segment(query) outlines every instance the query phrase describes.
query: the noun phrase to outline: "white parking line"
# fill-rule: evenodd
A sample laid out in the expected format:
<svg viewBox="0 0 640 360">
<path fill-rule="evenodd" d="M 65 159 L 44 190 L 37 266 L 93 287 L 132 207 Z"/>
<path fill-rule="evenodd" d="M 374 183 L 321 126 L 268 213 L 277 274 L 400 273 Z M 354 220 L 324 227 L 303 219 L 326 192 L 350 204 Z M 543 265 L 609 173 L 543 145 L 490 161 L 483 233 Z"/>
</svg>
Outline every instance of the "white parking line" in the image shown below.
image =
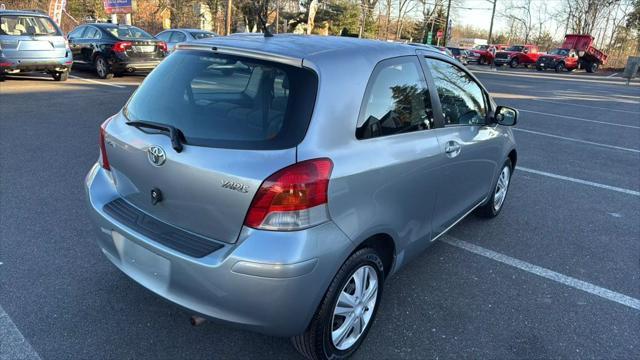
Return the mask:
<svg viewBox="0 0 640 360">
<path fill-rule="evenodd" d="M 562 180 L 600 188 L 623 193 L 630 195 L 636 196 L 640 196 L 640 191 L 637 191 L 618 187 L 612 186 L 590 181 L 574 178 L 552 173 L 541 171 L 519 166 L 517 166 L 517 170 L 535 174 L 549 177 Z"/>
<path fill-rule="evenodd" d="M 581 118 L 570 116 L 555 114 L 541 112 L 529 110 L 518 109 L 518 111 L 531 113 L 562 118 L 565 118 L 579 121 L 595 123 L 608 125 L 622 127 L 637 129 L 640 129 L 640 126 L 627 125 L 595 120 Z"/>
<path fill-rule="evenodd" d="M 578 76 L 574 75 L 564 76 L 548 75 L 533 73 L 519 73 L 501 70 L 494 72 L 483 70 L 472 70 L 473 73 L 478 73 L 516 77 L 546 79 L 560 81 L 570 81 L 579 82 L 598 83 L 616 86 L 625 84 L 625 82 L 614 78 L 608 79 L 604 77 L 580 75 Z M 630 86 L 638 86 L 636 82 L 630 84 Z"/>
<path fill-rule="evenodd" d="M 40 360 L 41 358 L 22 335 L 8 315 L 0 305 L 0 360 Z"/>
<path fill-rule="evenodd" d="M 595 106 L 589 105 L 578 104 L 563 102 L 559 102 L 547 100 L 536 99 L 532 99 L 530 100 L 541 102 L 556 104 L 568 106 L 572 106 L 588 108 L 603 110 L 615 112 L 629 113 L 634 114 L 640 114 L 640 112 L 634 111 L 615 109 Z"/>
<path fill-rule="evenodd" d="M 470 243 L 450 236 L 445 236 L 441 240 L 450 245 L 522 270 L 527 272 L 568 286 L 600 297 L 613 302 L 629 307 L 636 310 L 640 310 L 640 300 L 578 279 L 517 259 Z"/>
<path fill-rule="evenodd" d="M 77 79 L 91 83 L 108 86 L 119 88 L 126 88 L 126 86 L 125 86 L 114 84 L 103 82 L 91 79 L 88 79 L 73 75 L 70 75 L 68 76 L 74 79 Z"/>
<path fill-rule="evenodd" d="M 617 74 L 618 76 L 618 73 L 614 73 L 606 77 L 608 78 L 612 78 L 616 76 Z"/>
<path fill-rule="evenodd" d="M 563 140 L 581 143 L 591 145 L 618 150 L 627 151 L 629 152 L 640 153 L 640 150 L 636 149 L 628 148 L 606 144 L 599 143 L 585 140 L 567 137 L 541 132 L 535 131 L 519 128 L 513 128 L 514 131 L 529 133 L 538 135 L 543 136 L 561 139 Z"/>
</svg>

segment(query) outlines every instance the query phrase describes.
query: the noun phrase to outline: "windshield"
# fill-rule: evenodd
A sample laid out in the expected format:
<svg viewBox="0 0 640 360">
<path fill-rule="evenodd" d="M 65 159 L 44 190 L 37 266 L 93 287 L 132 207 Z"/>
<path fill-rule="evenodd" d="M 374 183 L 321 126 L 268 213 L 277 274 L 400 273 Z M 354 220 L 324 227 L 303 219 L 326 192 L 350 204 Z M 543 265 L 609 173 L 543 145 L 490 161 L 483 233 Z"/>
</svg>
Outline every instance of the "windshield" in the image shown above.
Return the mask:
<svg viewBox="0 0 640 360">
<path fill-rule="evenodd" d="M 524 46 L 512 46 L 510 47 L 509 47 L 505 50 L 508 51 L 521 52 L 524 48 Z"/>
<path fill-rule="evenodd" d="M 566 56 L 568 54 L 568 50 L 566 49 L 554 49 L 549 52 L 550 55 L 559 55 Z"/>
<path fill-rule="evenodd" d="M 201 39 L 209 38 L 217 36 L 215 33 L 209 32 L 190 32 L 190 33 L 194 38 L 198 40 Z"/>
<path fill-rule="evenodd" d="M 487 45 L 476 45 L 474 48 L 474 49 L 479 50 L 487 50 L 489 46 Z"/>
<path fill-rule="evenodd" d="M 134 27 L 110 27 L 105 29 L 114 36 L 119 39 L 125 40 L 148 39 L 155 39 L 151 35 L 144 31 L 138 28 Z"/>
<path fill-rule="evenodd" d="M 317 88 L 317 80 L 314 71 L 272 62 L 195 50 L 178 50 L 159 65 L 145 80 L 129 101 L 125 109 L 125 116 L 131 121 L 150 121 L 173 126 L 182 131 L 188 145 L 246 149 L 285 149 L 295 147 L 303 139 L 312 114 Z"/>
<path fill-rule="evenodd" d="M 34 36 L 61 36 L 61 33 L 49 17 L 26 15 L 2 15 L 0 18 L 0 35 L 14 35 L 19 36 L 23 35 Z"/>
</svg>

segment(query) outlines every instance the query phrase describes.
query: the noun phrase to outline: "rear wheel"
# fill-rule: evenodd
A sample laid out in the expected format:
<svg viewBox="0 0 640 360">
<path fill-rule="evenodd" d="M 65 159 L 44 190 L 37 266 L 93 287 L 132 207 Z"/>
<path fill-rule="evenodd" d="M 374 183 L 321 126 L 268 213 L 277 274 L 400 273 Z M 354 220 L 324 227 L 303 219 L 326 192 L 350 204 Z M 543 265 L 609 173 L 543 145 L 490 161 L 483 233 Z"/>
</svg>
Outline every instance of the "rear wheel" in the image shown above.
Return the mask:
<svg viewBox="0 0 640 360">
<path fill-rule="evenodd" d="M 544 70 L 542 66 L 538 65 L 536 65 L 536 70 L 538 71 L 542 71 Z"/>
<path fill-rule="evenodd" d="M 491 196 L 486 203 L 478 208 L 476 212 L 480 217 L 491 218 L 496 217 L 500 212 L 504 204 L 507 194 L 510 182 L 511 176 L 513 170 L 511 160 L 507 159 L 504 163 L 492 192 Z"/>
<path fill-rule="evenodd" d="M 384 279 L 383 263 L 379 255 L 372 248 L 364 248 L 351 255 L 345 262 L 337 273 L 310 324 L 304 333 L 292 338 L 293 345 L 302 355 L 309 359 L 345 359 L 352 355 L 362 343 L 373 323 L 382 294 L 382 286 Z"/>
<path fill-rule="evenodd" d="M 560 73 L 565 71 L 566 69 L 565 64 L 562 62 L 561 62 L 557 64 L 555 68 L 555 72 Z"/>
<path fill-rule="evenodd" d="M 509 63 L 509 65 L 511 68 L 515 68 L 518 67 L 519 63 L 519 60 L 517 58 L 513 58 Z"/>
<path fill-rule="evenodd" d="M 62 72 L 54 72 L 53 71 L 52 76 L 55 81 L 67 81 L 69 76 L 69 72 L 68 71 L 64 71 Z"/>
<path fill-rule="evenodd" d="M 586 71 L 589 73 L 593 73 L 597 72 L 599 65 L 599 64 L 595 62 L 590 62 L 592 63 L 588 63 L 586 67 Z"/>
<path fill-rule="evenodd" d="M 94 60 L 94 64 L 96 71 L 97 76 L 101 79 L 109 79 L 113 78 L 114 75 L 110 68 L 109 64 L 107 62 L 102 56 L 98 55 Z"/>
</svg>

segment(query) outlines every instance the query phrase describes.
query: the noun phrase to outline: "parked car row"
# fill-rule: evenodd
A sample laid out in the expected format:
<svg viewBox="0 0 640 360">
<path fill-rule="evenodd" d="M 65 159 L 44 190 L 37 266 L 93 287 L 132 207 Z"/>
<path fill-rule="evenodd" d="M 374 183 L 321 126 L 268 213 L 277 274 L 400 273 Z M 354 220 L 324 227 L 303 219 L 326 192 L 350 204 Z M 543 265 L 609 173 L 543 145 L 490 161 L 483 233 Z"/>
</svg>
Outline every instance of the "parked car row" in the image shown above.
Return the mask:
<svg viewBox="0 0 640 360">
<path fill-rule="evenodd" d="M 107 23 L 88 23 L 77 26 L 65 37 L 61 29 L 46 14 L 32 11 L 0 10 L 0 80 L 4 80 L 5 75 L 22 72 L 41 71 L 51 74 L 55 81 L 66 81 L 72 66 L 95 71 L 98 78 L 107 79 L 121 75 L 126 72 L 147 71 L 154 69 L 175 47 L 178 43 L 217 36 L 214 32 L 195 29 L 176 29 L 166 30 L 154 36 L 135 26 Z"/>
</svg>

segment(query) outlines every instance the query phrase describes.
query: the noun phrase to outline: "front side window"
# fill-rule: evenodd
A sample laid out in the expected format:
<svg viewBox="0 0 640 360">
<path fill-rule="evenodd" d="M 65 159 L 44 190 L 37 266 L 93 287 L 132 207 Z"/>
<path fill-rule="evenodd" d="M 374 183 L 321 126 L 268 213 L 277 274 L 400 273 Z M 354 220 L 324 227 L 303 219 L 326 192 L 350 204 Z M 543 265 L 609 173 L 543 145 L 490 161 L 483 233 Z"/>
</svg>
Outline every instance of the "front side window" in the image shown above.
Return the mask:
<svg viewBox="0 0 640 360">
<path fill-rule="evenodd" d="M 95 39 L 99 38 L 99 30 L 95 28 L 91 27 L 89 27 L 84 34 L 83 38 L 88 39 Z"/>
<path fill-rule="evenodd" d="M 396 59 L 388 60 L 379 64 L 374 71 L 369 83 L 360 117 L 358 124 L 362 124 L 356 131 L 357 139 L 365 139 L 430 129 L 434 127 L 434 121 L 429 92 L 418 61 L 414 56 Z"/>
<path fill-rule="evenodd" d="M 188 145 L 259 150 L 292 148 L 299 144 L 306 132 L 313 110 L 317 89 L 317 76 L 310 70 L 272 62 L 195 50 L 179 50 L 162 62 L 145 80 L 126 105 L 125 114 L 130 121 L 145 120 L 173 126 L 182 131 Z"/>
<path fill-rule="evenodd" d="M 158 38 L 160 40 L 167 42 L 169 42 L 170 37 L 172 33 L 173 32 L 164 32 L 162 33 L 157 35 L 156 38 Z"/>
<path fill-rule="evenodd" d="M 476 81 L 460 68 L 452 64 L 439 60 L 428 58 L 426 60 L 436 86 L 442 109 L 445 126 L 450 125 L 484 125 L 486 121 L 487 109 L 483 90 Z"/>
<path fill-rule="evenodd" d="M 186 36 L 183 33 L 179 32 L 175 31 L 177 32 L 173 32 L 170 42 L 174 43 L 187 41 L 186 40 Z"/>
<path fill-rule="evenodd" d="M 52 20 L 47 17 L 26 15 L 2 15 L 0 18 L 0 35 L 34 36 L 61 36 L 62 34 L 54 24 Z"/>
<path fill-rule="evenodd" d="M 86 28 L 87 27 L 79 27 L 75 29 L 68 34 L 68 38 L 71 39 L 81 38 Z"/>
</svg>

